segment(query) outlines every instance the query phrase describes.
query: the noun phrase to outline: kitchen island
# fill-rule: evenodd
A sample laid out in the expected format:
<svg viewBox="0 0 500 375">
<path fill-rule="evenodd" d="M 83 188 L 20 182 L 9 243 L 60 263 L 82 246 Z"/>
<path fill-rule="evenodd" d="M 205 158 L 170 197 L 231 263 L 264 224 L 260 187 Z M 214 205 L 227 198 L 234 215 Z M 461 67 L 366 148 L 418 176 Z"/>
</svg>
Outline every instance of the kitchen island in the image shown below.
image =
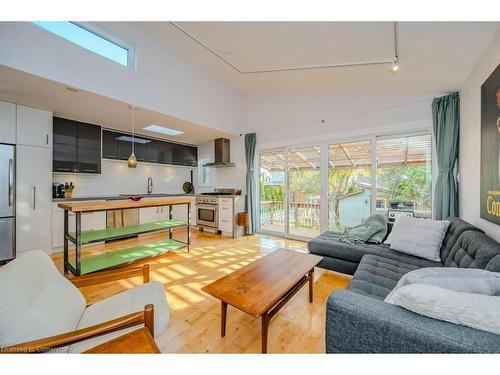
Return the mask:
<svg viewBox="0 0 500 375">
<path fill-rule="evenodd" d="M 64 271 L 66 275 L 68 271 L 77 276 L 121 266 L 171 251 L 187 247 L 188 252 L 191 244 L 191 233 L 190 229 L 191 217 L 191 207 L 192 199 L 186 198 L 160 198 L 156 199 L 136 201 L 126 200 L 117 200 L 102 202 L 69 202 L 59 203 L 58 207 L 64 210 Z M 160 207 L 169 207 L 169 219 L 150 223 L 139 224 L 101 230 L 81 231 L 81 214 L 90 212 L 107 211 L 135 208 Z M 81 258 L 82 245 L 110 240 L 116 240 L 128 238 L 138 235 L 164 230 L 168 230 L 168 238 L 164 240 L 143 244 L 120 250 L 113 251 L 98 255 Z M 172 206 L 185 205 L 187 209 L 187 221 L 172 220 Z M 186 242 L 172 239 L 172 230 L 183 227 L 187 229 Z M 69 212 L 75 213 L 75 233 L 69 233 Z M 69 242 L 75 244 L 75 260 L 69 260 Z"/>
</svg>

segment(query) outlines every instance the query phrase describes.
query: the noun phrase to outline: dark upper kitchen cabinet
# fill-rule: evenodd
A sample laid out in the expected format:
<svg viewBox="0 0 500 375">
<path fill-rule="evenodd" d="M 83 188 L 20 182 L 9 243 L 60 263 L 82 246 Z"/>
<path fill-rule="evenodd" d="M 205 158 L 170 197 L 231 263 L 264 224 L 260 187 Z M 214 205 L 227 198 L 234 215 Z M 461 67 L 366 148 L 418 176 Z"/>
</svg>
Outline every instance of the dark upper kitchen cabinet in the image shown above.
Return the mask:
<svg viewBox="0 0 500 375">
<path fill-rule="evenodd" d="M 178 165 L 182 165 L 183 156 L 183 150 L 184 146 L 179 144 L 172 143 L 171 146 L 171 164 Z"/>
<path fill-rule="evenodd" d="M 134 142 L 135 148 L 134 152 L 137 160 L 142 162 L 147 161 L 147 143 L 150 141 L 145 138 L 139 137 L 134 137 Z"/>
<path fill-rule="evenodd" d="M 184 146 L 185 150 L 184 149 L 182 164 L 184 165 L 193 166 L 197 166 L 198 154 L 197 156 L 198 151 L 197 147 L 191 146 Z"/>
<path fill-rule="evenodd" d="M 149 141 L 146 145 L 146 153 L 147 153 L 146 157 L 146 161 L 149 162 L 155 163 L 159 163 L 159 145 L 161 142 L 154 140 L 149 140 Z"/>
<path fill-rule="evenodd" d="M 77 172 L 77 122 L 61 118 L 53 117 L 53 172 Z"/>
<path fill-rule="evenodd" d="M 161 163 L 168 164 L 172 164 L 172 144 L 171 144 L 167 142 L 159 142 L 159 162 Z"/>
<path fill-rule="evenodd" d="M 98 174 L 101 173 L 101 128 L 100 126 L 84 123 L 78 123 L 77 130 L 78 137 L 77 138 L 77 151 L 78 171 L 81 173 L 94 173 Z"/>
<path fill-rule="evenodd" d="M 139 162 L 146 162 L 176 165 L 191 166 L 197 166 L 197 147 L 162 141 L 141 136 L 136 136 L 134 144 L 135 146 L 135 156 Z M 132 151 L 132 138 L 131 134 L 118 132 L 107 130 L 103 130 L 102 135 L 102 157 L 108 159 L 127 160 Z"/>
<path fill-rule="evenodd" d="M 130 135 L 126 134 L 121 134 L 118 138 L 118 159 L 123 160 L 128 160 L 128 159 L 132 152 L 132 141 L 131 143 L 132 138 Z"/>
<path fill-rule="evenodd" d="M 61 118 L 53 117 L 53 172 L 59 172 L 82 173 L 95 173 L 97 174 L 101 172 L 101 127 L 96 125 L 88 124 Z"/>
<path fill-rule="evenodd" d="M 197 147 L 184 145 L 180 144 L 172 144 L 172 164 L 187 166 L 197 166 Z"/>
<path fill-rule="evenodd" d="M 103 130 L 102 135 L 102 157 L 109 159 L 118 159 L 118 140 L 120 133 L 110 131 L 106 130 Z"/>
</svg>

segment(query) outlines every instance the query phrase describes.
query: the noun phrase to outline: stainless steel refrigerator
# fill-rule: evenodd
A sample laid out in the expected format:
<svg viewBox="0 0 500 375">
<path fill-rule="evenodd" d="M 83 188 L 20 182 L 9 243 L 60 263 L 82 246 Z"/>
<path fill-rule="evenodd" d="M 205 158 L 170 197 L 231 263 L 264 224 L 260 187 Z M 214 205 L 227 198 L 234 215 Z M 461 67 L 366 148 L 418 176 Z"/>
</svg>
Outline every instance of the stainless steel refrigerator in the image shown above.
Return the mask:
<svg viewBox="0 0 500 375">
<path fill-rule="evenodd" d="M 0 144 L 0 262 L 15 258 L 15 146 L 12 145 Z"/>
</svg>

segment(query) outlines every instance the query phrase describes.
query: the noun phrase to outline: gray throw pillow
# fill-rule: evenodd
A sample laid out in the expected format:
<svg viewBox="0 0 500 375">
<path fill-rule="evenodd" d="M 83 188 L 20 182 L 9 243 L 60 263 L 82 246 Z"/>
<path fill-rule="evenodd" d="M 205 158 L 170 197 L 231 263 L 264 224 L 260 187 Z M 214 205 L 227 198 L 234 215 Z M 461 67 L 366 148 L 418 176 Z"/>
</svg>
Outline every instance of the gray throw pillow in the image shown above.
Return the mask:
<svg viewBox="0 0 500 375">
<path fill-rule="evenodd" d="M 437 221 L 425 219 L 401 216 L 396 219 L 396 223 L 391 233 L 390 239 L 391 249 L 418 257 L 435 261 L 441 261 L 440 256 L 440 251 L 447 229 L 449 225 L 449 221 Z"/>
</svg>

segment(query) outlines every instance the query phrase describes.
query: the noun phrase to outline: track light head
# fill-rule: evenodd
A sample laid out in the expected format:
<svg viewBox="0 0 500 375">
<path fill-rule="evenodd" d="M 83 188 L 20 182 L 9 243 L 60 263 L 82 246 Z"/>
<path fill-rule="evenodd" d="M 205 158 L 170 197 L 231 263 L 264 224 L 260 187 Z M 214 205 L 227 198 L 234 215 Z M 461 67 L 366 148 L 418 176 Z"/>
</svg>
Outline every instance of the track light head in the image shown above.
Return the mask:
<svg viewBox="0 0 500 375">
<path fill-rule="evenodd" d="M 389 71 L 392 75 L 396 75 L 399 69 L 399 59 L 395 59 L 390 68 Z"/>
</svg>

